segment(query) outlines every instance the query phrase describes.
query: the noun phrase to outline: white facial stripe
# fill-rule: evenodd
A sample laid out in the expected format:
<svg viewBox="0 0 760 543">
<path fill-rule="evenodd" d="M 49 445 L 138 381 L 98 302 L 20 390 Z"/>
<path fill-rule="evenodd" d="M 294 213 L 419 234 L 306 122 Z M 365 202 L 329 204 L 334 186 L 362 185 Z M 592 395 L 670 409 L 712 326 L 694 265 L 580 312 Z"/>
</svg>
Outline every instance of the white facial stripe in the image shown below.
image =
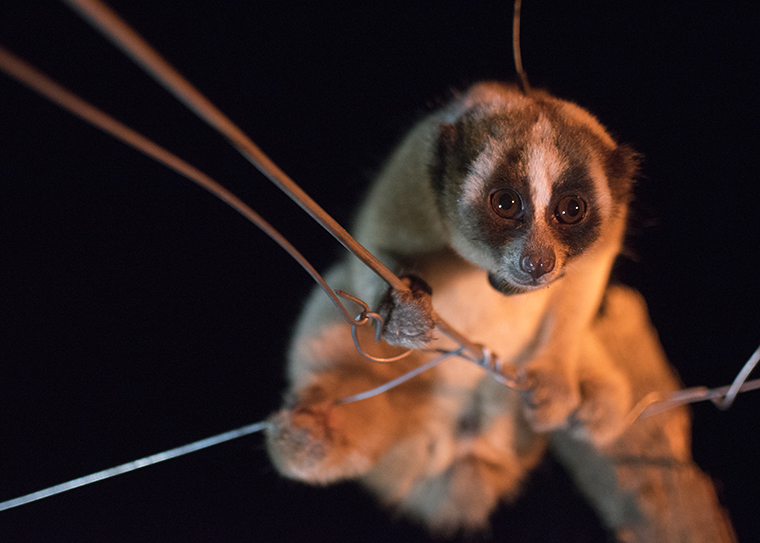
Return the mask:
<svg viewBox="0 0 760 543">
<path fill-rule="evenodd" d="M 537 217 L 542 217 L 550 203 L 552 195 L 552 181 L 558 178 L 565 167 L 564 161 L 560 156 L 558 150 L 552 143 L 551 126 L 545 118 L 541 118 L 534 126 L 528 159 L 527 171 L 531 186 L 534 210 Z"/>
</svg>

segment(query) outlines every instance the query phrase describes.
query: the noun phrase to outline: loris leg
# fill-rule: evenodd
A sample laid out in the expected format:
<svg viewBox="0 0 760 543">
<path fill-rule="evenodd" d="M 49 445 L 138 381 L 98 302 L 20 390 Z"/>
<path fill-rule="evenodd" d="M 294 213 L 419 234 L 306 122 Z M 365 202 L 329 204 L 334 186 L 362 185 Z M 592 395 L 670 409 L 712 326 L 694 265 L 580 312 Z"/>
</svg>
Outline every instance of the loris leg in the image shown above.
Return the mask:
<svg viewBox="0 0 760 543">
<path fill-rule="evenodd" d="M 625 419 L 632 407 L 632 391 L 626 375 L 614 365 L 606 348 L 594 334 L 584 342 L 578 373 L 581 396 L 580 405 L 570 418 L 570 431 L 574 437 L 589 441 L 598 446 L 610 443 L 623 432 Z"/>
<path fill-rule="evenodd" d="M 727 514 L 718 502 L 712 482 L 692 460 L 688 451 L 683 449 L 683 441 L 688 439 L 688 418 L 683 408 L 674 413 L 665 413 L 637 423 L 610 445 L 600 448 L 573 438 L 567 432 L 558 432 L 552 438 L 552 449 L 596 510 L 604 524 L 616 533 L 616 540 L 627 543 L 669 543 L 675 541 L 687 541 L 691 543 L 730 543 L 736 540 Z"/>
<path fill-rule="evenodd" d="M 568 432 L 557 432 L 552 437 L 552 448 L 608 527 L 614 530 L 619 541 L 641 543 L 668 543 L 674 541 L 687 541 L 691 543 L 728 543 L 736 540 L 729 518 L 718 502 L 712 482 L 692 460 L 690 450 L 690 422 L 686 408 L 680 407 L 649 418 L 637 420 L 616 439 L 607 445 L 597 446 L 577 439 Z M 613 286 L 607 291 L 603 315 L 595 322 L 594 335 L 605 348 L 615 366 L 626 378 L 632 391 L 633 401 L 638 401 L 651 391 L 667 392 L 679 388 L 679 384 L 669 367 L 640 295 L 631 289 Z"/>
<path fill-rule="evenodd" d="M 418 354 L 392 364 L 376 364 L 361 357 L 354 348 L 348 326 L 339 324 L 315 336 L 301 338 L 292 356 L 299 357 L 300 375 L 288 395 L 284 408 L 272 416 L 267 434 L 267 445 L 272 461 L 283 475 L 310 483 L 327 484 L 336 480 L 354 478 L 367 472 L 390 447 L 416 424 L 427 408 L 422 398 L 432 376 L 422 375 L 390 391 L 368 399 L 350 403 L 342 403 L 343 398 L 374 388 L 424 362 Z"/>
</svg>

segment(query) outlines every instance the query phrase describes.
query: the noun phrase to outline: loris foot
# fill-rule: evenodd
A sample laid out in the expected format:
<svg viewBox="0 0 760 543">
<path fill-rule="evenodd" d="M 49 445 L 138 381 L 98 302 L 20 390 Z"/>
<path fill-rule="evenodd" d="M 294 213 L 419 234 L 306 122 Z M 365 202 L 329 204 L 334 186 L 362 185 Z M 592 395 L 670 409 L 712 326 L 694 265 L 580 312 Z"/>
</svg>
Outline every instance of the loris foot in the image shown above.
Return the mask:
<svg viewBox="0 0 760 543">
<path fill-rule="evenodd" d="M 620 376 L 613 373 L 605 375 L 581 380 L 581 403 L 570 419 L 570 433 L 577 438 L 589 441 L 598 446 L 608 444 L 616 438 L 625 430 L 624 426 L 625 418 L 632 406 L 632 397 L 630 387 L 626 381 Z"/>
<path fill-rule="evenodd" d="M 568 378 L 556 370 L 544 368 L 529 367 L 526 372 L 530 388 L 521 393 L 525 408 L 525 415 L 532 428 L 538 432 L 545 432 L 567 427 L 569 419 L 578 407 L 581 399 L 579 390 L 572 386 Z"/>
<path fill-rule="evenodd" d="M 543 369 L 532 369 L 527 372 L 532 387 L 523 393 L 526 418 L 534 430 L 542 432 L 568 428 L 575 437 L 600 445 L 608 444 L 623 431 L 623 423 L 631 404 L 631 391 L 623 377 L 616 372 L 608 374 L 581 378 L 580 389 L 576 388 L 560 373 Z"/>
<path fill-rule="evenodd" d="M 401 278 L 409 287 L 411 291 L 407 292 L 390 289 L 379 304 L 378 312 L 384 319 L 382 337 L 388 344 L 417 349 L 425 347 L 433 338 L 433 330 L 435 326 L 431 298 L 432 291 L 425 281 L 413 275 L 409 275 Z"/>
<path fill-rule="evenodd" d="M 356 476 L 366 471 L 369 467 L 370 461 L 352 448 L 341 431 L 341 407 L 330 400 L 309 403 L 302 402 L 289 409 L 284 409 L 276 413 L 270 418 L 266 436 L 269 453 L 276 467 L 283 475 L 308 482 L 322 484 L 327 484 L 340 479 Z"/>
</svg>

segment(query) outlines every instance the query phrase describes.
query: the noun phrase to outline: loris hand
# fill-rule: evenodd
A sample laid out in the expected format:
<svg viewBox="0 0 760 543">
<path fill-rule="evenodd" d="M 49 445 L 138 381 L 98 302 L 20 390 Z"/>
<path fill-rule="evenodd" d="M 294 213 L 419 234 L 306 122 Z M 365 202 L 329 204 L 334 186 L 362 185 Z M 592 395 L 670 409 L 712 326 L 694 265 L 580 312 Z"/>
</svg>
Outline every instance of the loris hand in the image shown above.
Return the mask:
<svg viewBox="0 0 760 543">
<path fill-rule="evenodd" d="M 416 349 L 424 347 L 433 339 L 433 330 L 435 326 L 431 297 L 432 291 L 425 281 L 413 275 L 408 275 L 401 278 L 409 287 L 411 291 L 400 291 L 393 289 L 389 289 L 379 305 L 378 312 L 384 319 L 382 334 L 383 338 L 388 344 Z"/>
</svg>

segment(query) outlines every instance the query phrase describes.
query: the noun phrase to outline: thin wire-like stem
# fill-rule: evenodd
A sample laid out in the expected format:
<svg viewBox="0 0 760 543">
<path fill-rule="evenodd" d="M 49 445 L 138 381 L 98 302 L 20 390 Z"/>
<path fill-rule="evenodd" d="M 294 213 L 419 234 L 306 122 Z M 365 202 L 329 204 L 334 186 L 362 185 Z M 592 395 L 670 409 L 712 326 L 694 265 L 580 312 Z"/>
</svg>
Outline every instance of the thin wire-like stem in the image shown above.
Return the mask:
<svg viewBox="0 0 760 543">
<path fill-rule="evenodd" d="M 192 85 L 114 12 L 99 0 L 62 0 L 79 13 L 106 37 L 198 116 L 229 140 L 231 144 L 263 174 L 291 198 L 341 243 L 395 290 L 408 291 L 408 286 L 359 243 L 274 163 L 263 152 L 249 137 Z M 479 359 L 482 348 L 461 334 L 436 315 L 435 318 L 439 331 L 465 348 L 467 358 Z"/>
<path fill-rule="evenodd" d="M 235 125 L 163 59 L 138 35 L 98 0 L 64 0 L 82 14 L 190 109 L 224 135 L 243 155 L 345 246 L 396 290 L 408 290 L 406 285 L 355 240 L 285 174 Z M 327 284 L 299 252 L 253 210 L 213 179 L 138 133 L 109 116 L 65 89 L 4 49 L 0 47 L 0 68 L 54 102 L 195 182 L 225 202 L 263 230 L 295 258 L 328 294 L 349 324 L 353 320 Z M 105 470 L 11 500 L 0 502 L 0 511 L 5 510 L 202 449 L 266 429 L 267 422 L 259 422 Z M 728 408 L 738 393 L 760 388 L 760 379 L 744 382 L 760 359 L 759 347 L 731 385 L 713 389 L 701 387 L 679 391 L 668 395 L 652 392 L 639 402 L 629 416 L 629 424 L 638 418 L 652 415 L 682 404 L 712 399 L 721 407 Z M 438 326 L 444 334 L 456 341 L 462 348 L 445 353 L 375 389 L 341 399 L 339 403 L 359 401 L 384 392 L 433 367 L 449 356 L 461 356 L 477 363 L 484 360 L 481 348 L 439 320 Z M 521 0 L 516 0 L 513 24 L 513 49 L 516 68 L 525 94 L 530 90 L 520 55 L 519 38 Z"/>
<path fill-rule="evenodd" d="M 447 358 L 458 355 L 457 351 L 443 353 L 427 362 L 407 372 L 396 378 L 370 390 L 352 395 L 341 399 L 336 402 L 339 405 L 351 403 L 367 399 L 379 395 L 434 367 Z"/>
<path fill-rule="evenodd" d="M 524 94 L 529 94 L 530 90 L 530 86 L 528 80 L 527 75 L 523 67 L 521 55 L 520 38 L 521 16 L 521 0 L 515 0 L 514 4 L 513 19 L 513 36 L 512 43 L 513 55 L 516 72 L 520 80 L 521 88 Z"/>
<path fill-rule="evenodd" d="M 666 393 L 654 391 L 649 393 L 636 404 L 628 415 L 624 424 L 627 427 L 638 419 L 653 416 L 679 406 L 711 400 L 720 408 L 724 408 L 720 400 L 724 400 L 732 389 L 733 385 L 729 385 L 710 389 L 706 387 L 696 387 L 685 389 L 670 393 Z M 744 382 L 735 390 L 734 396 L 739 393 L 760 389 L 760 378 Z M 741 371 L 737 379 L 741 376 Z"/>
<path fill-rule="evenodd" d="M 147 72 L 160 84 L 199 117 L 229 140 L 232 145 L 264 175 L 282 190 L 349 250 L 363 261 L 394 289 L 405 291 L 409 288 L 385 266 L 355 240 L 287 175 L 236 125 L 173 67 L 149 44 L 108 7 L 98 0 L 63 0 L 98 30 L 110 41 Z"/>
<path fill-rule="evenodd" d="M 330 298 L 346 322 L 353 324 L 355 319 L 345 308 L 330 287 L 317 271 L 297 249 L 265 220 L 246 204 L 220 184 L 206 174 L 152 141 L 83 100 L 37 70 L 5 49 L 0 46 L 0 67 L 7 73 L 37 92 L 100 129 L 166 166 L 202 187 L 226 203 L 247 219 L 257 226 L 291 255 L 321 287 Z"/>
<path fill-rule="evenodd" d="M 48 497 L 89 484 L 184 455 L 228 441 L 264 430 L 267 426 L 268 422 L 258 422 L 214 436 L 166 451 L 101 471 L 13 499 L 0 503 L 0 512 L 9 509 Z"/>
<path fill-rule="evenodd" d="M 714 400 L 718 407 L 725 410 L 729 408 L 733 403 L 737 394 L 745 389 L 745 386 L 751 383 L 745 383 L 747 378 L 754 369 L 760 360 L 760 347 L 758 347 L 747 362 L 740 371 L 731 385 L 726 392 L 723 398 L 719 400 Z"/>
</svg>

